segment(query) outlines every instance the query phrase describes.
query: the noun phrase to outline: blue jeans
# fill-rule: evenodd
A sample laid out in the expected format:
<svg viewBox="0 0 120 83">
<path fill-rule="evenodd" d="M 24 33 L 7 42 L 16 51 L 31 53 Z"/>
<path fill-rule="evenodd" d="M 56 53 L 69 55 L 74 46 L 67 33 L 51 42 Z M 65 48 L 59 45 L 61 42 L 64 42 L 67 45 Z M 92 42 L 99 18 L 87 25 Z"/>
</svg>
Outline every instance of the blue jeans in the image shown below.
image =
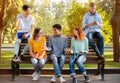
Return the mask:
<svg viewBox="0 0 120 83">
<path fill-rule="evenodd" d="M 41 59 L 31 58 L 31 61 L 33 65 L 35 72 L 40 73 L 41 71 L 41 70 L 45 64 L 47 60 L 47 58 L 43 59 Z"/>
<path fill-rule="evenodd" d="M 89 41 L 89 43 L 93 49 L 94 49 L 97 54 L 97 56 L 103 55 L 104 51 L 104 39 L 101 33 L 99 32 L 89 32 L 87 35 L 87 37 Z M 94 42 L 93 38 L 96 37 L 98 38 L 98 44 L 99 42 L 98 48 Z"/>
<path fill-rule="evenodd" d="M 79 54 L 77 53 L 73 54 L 70 58 L 70 64 L 69 62 L 70 70 L 70 74 L 71 76 L 75 76 L 76 74 L 74 64 L 76 63 L 79 69 L 82 73 L 83 74 L 85 75 L 86 73 L 86 71 L 83 64 L 86 60 L 86 54 L 83 55 L 83 54 L 78 57 L 75 59 L 75 56 Z"/>
<path fill-rule="evenodd" d="M 57 57 L 55 54 L 51 54 L 51 59 L 54 67 L 55 75 L 59 77 L 60 75 L 61 77 L 61 72 L 64 65 L 64 64 L 66 57 L 65 55 L 61 55 L 61 57 Z"/>
<path fill-rule="evenodd" d="M 16 38 L 16 40 L 14 50 L 14 54 L 18 57 L 19 48 L 21 43 L 21 40 L 23 39 L 19 39 L 17 35 Z M 20 55 L 20 56 L 25 54 L 28 50 L 29 48 L 28 44 L 27 43 L 23 50 L 21 54 Z M 31 34 L 29 38 L 27 38 L 28 42 L 32 37 L 32 36 Z"/>
</svg>

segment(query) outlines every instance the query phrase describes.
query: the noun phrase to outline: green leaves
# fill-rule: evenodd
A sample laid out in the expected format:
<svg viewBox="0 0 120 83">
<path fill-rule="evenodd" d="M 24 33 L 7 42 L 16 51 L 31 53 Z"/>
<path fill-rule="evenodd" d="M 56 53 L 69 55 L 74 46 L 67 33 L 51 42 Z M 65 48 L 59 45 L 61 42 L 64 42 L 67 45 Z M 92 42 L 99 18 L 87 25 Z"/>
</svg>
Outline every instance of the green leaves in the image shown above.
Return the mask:
<svg viewBox="0 0 120 83">
<path fill-rule="evenodd" d="M 102 10 L 99 8 L 97 10 L 101 16 L 103 21 L 103 26 L 102 30 L 104 38 L 105 45 L 110 42 L 111 42 L 112 38 L 112 28 L 110 23 L 110 19 L 111 17 L 107 12 Z"/>
<path fill-rule="evenodd" d="M 87 7 L 83 7 L 82 4 L 78 3 L 74 1 L 73 0 L 72 5 L 71 10 L 70 8 L 67 12 L 68 14 L 66 18 L 67 22 L 67 24 L 70 30 L 70 34 L 74 33 L 73 32 L 74 25 L 75 26 L 80 26 L 81 28 L 84 14 L 87 12 Z"/>
</svg>

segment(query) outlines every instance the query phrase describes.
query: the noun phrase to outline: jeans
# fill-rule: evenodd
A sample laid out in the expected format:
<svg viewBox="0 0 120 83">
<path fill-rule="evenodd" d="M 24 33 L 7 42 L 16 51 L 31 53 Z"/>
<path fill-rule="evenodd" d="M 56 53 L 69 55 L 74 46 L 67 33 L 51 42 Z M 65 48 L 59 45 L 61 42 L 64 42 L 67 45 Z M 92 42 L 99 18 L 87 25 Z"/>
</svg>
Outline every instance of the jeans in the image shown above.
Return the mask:
<svg viewBox="0 0 120 83">
<path fill-rule="evenodd" d="M 41 59 L 31 58 L 31 61 L 33 65 L 35 72 L 40 73 L 41 71 L 41 70 L 47 61 L 47 58 L 43 59 Z"/>
<path fill-rule="evenodd" d="M 61 55 L 60 57 L 56 57 L 58 56 L 54 54 L 51 54 L 51 59 L 53 63 L 55 74 L 55 75 L 59 77 L 60 75 L 61 77 L 61 72 L 64 65 L 64 64 L 66 57 L 65 55 Z"/>
<path fill-rule="evenodd" d="M 75 76 L 76 74 L 74 64 L 76 63 L 79 69 L 82 73 L 83 74 L 85 75 L 86 73 L 86 71 L 83 64 L 86 60 L 86 54 L 82 54 L 78 57 L 76 58 L 78 59 L 74 59 L 77 54 L 78 56 L 78 53 L 73 54 L 70 58 L 70 64 L 69 62 L 70 70 L 70 74 L 71 76 Z"/>
<path fill-rule="evenodd" d="M 89 32 L 87 36 L 87 37 L 89 41 L 89 43 L 93 49 L 94 49 L 97 54 L 97 56 L 103 55 L 104 51 L 104 39 L 101 33 L 99 32 Z M 93 38 L 96 37 L 98 38 L 98 44 L 99 42 L 98 48 L 94 42 Z"/>
<path fill-rule="evenodd" d="M 22 40 L 17 38 L 19 37 L 16 36 L 16 40 L 14 49 L 14 53 L 17 57 L 18 55 L 19 49 L 21 41 Z M 19 55 L 23 55 L 28 51 L 29 47 L 27 43 L 23 50 L 21 54 Z M 32 37 L 31 35 L 27 40 L 29 41 Z"/>
</svg>

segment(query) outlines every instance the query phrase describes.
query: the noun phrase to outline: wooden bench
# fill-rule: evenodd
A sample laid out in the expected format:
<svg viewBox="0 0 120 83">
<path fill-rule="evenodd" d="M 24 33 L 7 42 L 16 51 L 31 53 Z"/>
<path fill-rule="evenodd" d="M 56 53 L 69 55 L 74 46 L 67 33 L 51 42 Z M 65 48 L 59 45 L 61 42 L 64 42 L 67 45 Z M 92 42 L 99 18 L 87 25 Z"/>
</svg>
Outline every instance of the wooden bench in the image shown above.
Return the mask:
<svg viewBox="0 0 120 83">
<path fill-rule="evenodd" d="M 98 68 L 95 70 L 97 70 L 97 74 L 101 74 L 101 80 L 104 80 L 104 68 L 105 62 L 103 63 L 99 62 L 99 61 L 94 50 L 90 47 L 92 46 L 89 46 L 89 52 L 87 56 L 87 61 L 84 63 L 94 63 L 98 65 Z M 23 64 L 31 64 L 30 58 L 31 58 L 29 54 L 29 52 L 28 52 L 24 55 L 23 59 L 24 60 L 20 63 L 13 62 L 11 59 L 11 66 L 12 70 L 11 68 L 12 72 L 12 79 L 13 81 L 15 77 L 18 73 L 19 76 L 20 72 L 20 66 L 18 66 L 22 63 Z M 21 45 L 20 43 L 19 54 L 18 54 L 19 56 L 22 51 L 24 47 L 27 43 L 27 40 L 22 40 L 22 41 Z M 69 64 L 70 54 L 66 54 L 66 60 L 65 64 Z M 46 64 L 51 64 L 52 66 L 52 63 L 49 56 L 50 54 L 50 52 L 47 52 L 48 58 L 48 60 Z M 71 37 L 68 37 L 68 47 L 70 47 L 71 43 Z M 64 74 L 66 71 L 69 71 L 69 67 L 68 69 L 63 69 L 62 73 Z M 48 44 L 49 36 L 46 36 L 47 42 L 47 46 Z M 98 46 L 97 40 L 98 39 L 94 39 L 95 42 Z M 47 74 L 50 75 L 49 73 L 51 73 L 46 71 Z M 55 69 L 53 68 L 54 69 L 49 69 L 51 70 Z"/>
</svg>

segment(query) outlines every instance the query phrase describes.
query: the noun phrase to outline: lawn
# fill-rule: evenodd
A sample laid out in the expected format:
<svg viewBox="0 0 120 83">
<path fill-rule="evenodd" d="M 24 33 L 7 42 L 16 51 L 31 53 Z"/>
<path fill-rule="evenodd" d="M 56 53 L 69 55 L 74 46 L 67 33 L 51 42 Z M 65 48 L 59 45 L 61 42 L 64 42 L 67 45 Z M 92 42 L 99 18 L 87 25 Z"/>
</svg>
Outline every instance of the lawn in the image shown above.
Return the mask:
<svg viewBox="0 0 120 83">
<path fill-rule="evenodd" d="M 0 63 L 0 68 L 11 68 L 10 64 L 11 66 L 11 59 L 13 56 L 14 52 L 15 51 L 11 50 L 4 51 L 6 50 L 2 51 L 2 61 Z M 113 62 L 113 52 L 114 51 L 106 50 L 104 55 L 106 59 L 105 67 L 108 68 L 119 68 L 120 66 L 120 62 Z M 96 68 L 97 66 L 97 64 L 87 64 L 86 62 L 85 67 L 88 68 Z M 20 66 L 23 68 L 32 68 L 32 64 L 21 64 Z M 50 68 L 54 67 L 50 64 L 46 64 L 45 67 L 46 68 L 50 67 Z M 63 67 L 67 68 L 70 66 L 68 65 L 66 65 Z"/>
</svg>

